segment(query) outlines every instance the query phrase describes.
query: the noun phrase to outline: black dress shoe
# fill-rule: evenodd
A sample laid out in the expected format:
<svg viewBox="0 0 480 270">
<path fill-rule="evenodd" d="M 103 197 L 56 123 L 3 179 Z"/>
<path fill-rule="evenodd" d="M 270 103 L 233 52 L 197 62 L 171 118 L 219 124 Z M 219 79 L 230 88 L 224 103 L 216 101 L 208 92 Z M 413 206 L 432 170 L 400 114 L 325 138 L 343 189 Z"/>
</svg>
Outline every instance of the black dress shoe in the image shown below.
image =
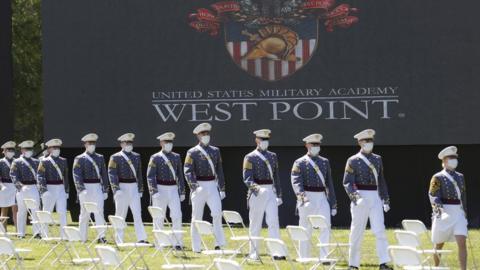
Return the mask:
<svg viewBox="0 0 480 270">
<path fill-rule="evenodd" d="M 273 259 L 276 260 L 286 260 L 286 257 L 284 256 L 273 256 Z"/>
<path fill-rule="evenodd" d="M 146 244 L 149 244 L 149 242 L 145 240 L 141 240 L 136 243 Z"/>
<path fill-rule="evenodd" d="M 103 238 L 99 238 L 97 241 L 97 243 L 102 244 L 106 244 L 107 243 L 107 239 L 106 241 L 105 237 L 101 237 Z"/>
<path fill-rule="evenodd" d="M 175 245 L 175 250 L 180 251 L 184 250 L 183 249 L 183 247 L 178 245 L 176 247 Z"/>
<path fill-rule="evenodd" d="M 360 268 L 353 266 L 349 266 L 349 268 L 347 269 L 352 270 L 357 270 Z"/>
<path fill-rule="evenodd" d="M 25 239 L 25 236 L 23 236 L 19 235 L 18 238 L 19 239 Z"/>
<path fill-rule="evenodd" d="M 393 270 L 393 268 L 384 263 L 385 264 L 380 264 L 379 266 L 379 270 Z"/>
<path fill-rule="evenodd" d="M 39 234 L 35 234 L 34 237 L 34 239 L 42 239 L 41 235 Z"/>
<path fill-rule="evenodd" d="M 221 250 L 221 247 L 219 246 L 215 246 L 215 248 L 213 249 L 217 250 Z"/>
</svg>

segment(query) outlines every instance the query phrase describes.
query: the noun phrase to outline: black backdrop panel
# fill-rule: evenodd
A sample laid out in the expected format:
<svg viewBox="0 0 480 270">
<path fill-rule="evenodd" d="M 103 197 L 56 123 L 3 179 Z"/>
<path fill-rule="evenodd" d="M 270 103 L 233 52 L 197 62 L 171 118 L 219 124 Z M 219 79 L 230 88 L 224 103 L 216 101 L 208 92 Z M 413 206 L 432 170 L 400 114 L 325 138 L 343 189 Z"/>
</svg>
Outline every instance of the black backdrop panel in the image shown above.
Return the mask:
<svg viewBox="0 0 480 270">
<path fill-rule="evenodd" d="M 382 155 L 384 159 L 385 173 L 391 198 L 391 211 L 385 215 L 385 222 L 387 226 L 399 226 L 401 221 L 406 218 L 421 219 L 429 226 L 430 222 L 431 208 L 427 195 L 429 183 L 432 175 L 441 169 L 440 162 L 436 156 L 443 147 L 439 146 L 416 146 L 400 147 L 385 146 L 376 148 L 376 152 Z M 234 210 L 240 212 L 245 220 L 248 221 L 248 212 L 246 202 L 247 187 L 243 184 L 241 175 L 243 158 L 246 153 L 250 152 L 251 148 L 244 147 L 240 148 L 226 147 L 221 149 L 224 164 L 227 197 L 223 202 L 223 210 Z M 330 159 L 331 163 L 335 189 L 338 201 L 338 215 L 332 219 L 333 226 L 349 227 L 350 219 L 349 200 L 341 183 L 346 159 L 351 155 L 355 154 L 356 149 L 351 147 L 327 147 L 322 148 L 322 154 Z M 272 148 L 279 156 L 284 203 L 279 209 L 280 222 L 282 226 L 298 224 L 298 219 L 295 215 L 295 197 L 290 184 L 290 170 L 294 160 L 303 155 L 305 151 L 300 147 L 288 147 L 276 148 Z M 480 223 L 480 196 L 475 196 L 480 187 L 480 183 L 476 176 L 477 160 L 476 156 L 480 151 L 480 146 L 459 146 L 459 165 L 458 170 L 465 174 L 467 184 L 469 219 L 470 226 L 479 227 Z M 74 220 L 78 219 L 79 206 L 75 201 L 75 193 L 72 182 L 72 189 L 68 207 L 72 214 Z M 155 153 L 159 149 L 149 148 L 135 149 L 142 154 L 143 163 L 145 167 L 151 154 Z M 142 200 L 143 217 L 145 222 L 151 220 L 146 210 L 150 200 L 146 190 Z M 191 216 L 191 206 L 186 201 L 182 203 L 183 221 L 188 222 Z M 82 149 L 63 149 L 63 155 L 68 157 L 71 165 L 74 156 L 80 153 Z M 105 216 L 115 212 L 111 193 L 105 205 Z M 99 153 L 103 153 L 106 157 L 118 150 L 107 148 L 98 150 Z M 173 149 L 184 156 L 186 148 Z M 208 210 L 205 210 L 205 218 L 210 219 Z"/>
<path fill-rule="evenodd" d="M 11 1 L 7 0 L 0 0 L 0 58 L 2 63 L 0 66 L 0 104 L 1 120 L 0 143 L 1 144 L 7 140 L 13 140 L 14 117 L 13 104 L 14 106 L 13 89 L 13 81 L 12 60 L 11 47 L 12 43 L 11 6 Z"/>
<path fill-rule="evenodd" d="M 229 27 L 223 32 L 223 23 L 217 37 L 197 32 L 190 26 L 188 16 L 199 8 L 210 8 L 211 0 L 131 0 L 119 1 L 109 0 L 59 1 L 47 0 L 42 2 L 45 137 L 61 136 L 67 146 L 77 147 L 79 139 L 86 132 L 94 131 L 100 134 L 103 146 L 112 147 L 120 134 L 129 131 L 137 133 L 138 145 L 149 147 L 155 145 L 155 136 L 170 129 L 177 133 L 177 145 L 187 146 L 193 143 L 191 129 L 201 121 L 214 122 L 217 146 L 249 146 L 252 129 L 271 128 L 274 133 L 273 145 L 294 146 L 307 134 L 319 131 L 324 134 L 328 145 L 348 145 L 352 143 L 352 134 L 369 126 L 379 131 L 378 143 L 383 145 L 464 144 L 480 143 L 478 119 L 480 94 L 479 57 L 480 43 L 477 18 L 480 1 L 470 0 L 454 3 L 442 0 L 396 0 L 388 1 L 366 0 L 338 0 L 338 4 L 347 3 L 359 9 L 359 22 L 349 28 L 327 32 L 320 21 L 318 32 L 316 22 L 308 22 L 297 29 L 303 45 L 298 50 L 312 54 L 308 63 L 292 75 L 274 82 L 266 81 L 246 73 L 231 58 L 224 39 L 232 39 L 232 51 L 244 37 Z M 262 71 L 275 72 L 270 66 L 276 64 L 259 62 Z"/>
</svg>

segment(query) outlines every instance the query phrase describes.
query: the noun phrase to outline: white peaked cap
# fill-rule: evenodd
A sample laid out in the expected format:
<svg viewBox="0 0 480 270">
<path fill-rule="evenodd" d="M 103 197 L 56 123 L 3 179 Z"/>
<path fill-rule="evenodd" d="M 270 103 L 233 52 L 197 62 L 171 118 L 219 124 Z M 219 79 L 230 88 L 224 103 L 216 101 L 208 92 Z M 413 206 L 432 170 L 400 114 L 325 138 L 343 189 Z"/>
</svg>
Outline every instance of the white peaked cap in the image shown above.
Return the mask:
<svg viewBox="0 0 480 270">
<path fill-rule="evenodd" d="M 309 135 L 302 140 L 306 143 L 321 143 L 321 141 L 323 138 L 324 137 L 320 134 L 313 134 Z"/>
<path fill-rule="evenodd" d="M 358 140 L 358 141 L 366 139 L 373 139 L 375 135 L 375 130 L 371 129 L 367 129 L 360 132 L 355 135 L 354 134 L 354 138 Z"/>
<path fill-rule="evenodd" d="M 438 157 L 440 160 L 444 160 L 442 159 L 449 156 L 458 156 L 457 151 L 458 151 L 457 147 L 453 146 L 450 146 L 445 148 L 439 152 Z"/>
<path fill-rule="evenodd" d="M 196 135 L 202 132 L 207 131 L 211 131 L 212 128 L 211 124 L 207 123 L 202 123 L 198 125 L 194 128 L 193 133 L 193 134 L 197 134 Z"/>
<path fill-rule="evenodd" d="M 33 148 L 34 146 L 34 142 L 30 140 L 25 141 L 21 142 L 18 146 L 21 148 Z"/>
<path fill-rule="evenodd" d="M 62 140 L 58 139 L 52 139 L 48 141 L 44 144 L 48 147 L 58 147 L 62 146 L 63 143 Z"/>
<path fill-rule="evenodd" d="M 173 141 L 175 137 L 175 134 L 172 132 L 167 132 L 165 133 L 164 133 L 157 137 L 158 140 L 163 141 Z"/>
<path fill-rule="evenodd" d="M 259 129 L 261 130 L 257 130 L 252 133 L 256 135 L 256 137 L 263 138 L 270 138 L 271 132 L 271 130 L 267 129 Z"/>
<path fill-rule="evenodd" d="M 81 141 L 84 142 L 96 142 L 98 139 L 98 135 L 94 133 L 90 133 L 88 134 L 83 137 L 82 137 Z"/>
<path fill-rule="evenodd" d="M 127 133 L 122 135 L 116 139 L 120 142 L 131 141 L 133 141 L 135 137 L 135 134 L 131 133 Z"/>
</svg>

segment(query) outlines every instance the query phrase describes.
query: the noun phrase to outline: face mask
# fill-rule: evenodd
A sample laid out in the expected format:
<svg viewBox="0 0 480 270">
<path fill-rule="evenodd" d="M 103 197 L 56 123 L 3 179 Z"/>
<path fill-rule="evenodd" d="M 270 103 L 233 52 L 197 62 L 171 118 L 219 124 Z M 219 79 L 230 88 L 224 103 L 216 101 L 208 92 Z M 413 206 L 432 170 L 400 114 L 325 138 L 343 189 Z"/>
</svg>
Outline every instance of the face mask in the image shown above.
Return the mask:
<svg viewBox="0 0 480 270">
<path fill-rule="evenodd" d="M 373 146 L 374 146 L 373 142 L 366 142 L 368 143 L 364 143 L 362 146 L 362 150 L 368 153 L 369 153 L 373 150 Z"/>
<path fill-rule="evenodd" d="M 207 145 L 209 144 L 210 140 L 210 135 L 204 135 L 206 136 L 202 136 L 200 140 L 202 144 Z"/>
<path fill-rule="evenodd" d="M 53 149 L 51 153 L 52 156 L 57 157 L 60 155 L 60 149 Z"/>
<path fill-rule="evenodd" d="M 7 159 L 12 159 L 14 157 L 15 153 L 16 152 L 11 151 L 7 151 L 5 154 L 5 155 Z"/>
<path fill-rule="evenodd" d="M 173 144 L 171 143 L 166 143 L 165 145 L 164 143 L 163 150 L 168 153 L 171 152 L 172 148 L 173 148 Z"/>
<path fill-rule="evenodd" d="M 24 157 L 29 158 L 31 158 L 33 154 L 33 151 L 30 150 L 23 153 Z"/>
<path fill-rule="evenodd" d="M 447 164 L 448 168 L 453 170 L 454 169 L 458 166 L 458 160 L 456 159 L 449 159 L 447 162 Z"/>
<path fill-rule="evenodd" d="M 262 150 L 267 150 L 269 145 L 269 141 L 267 140 L 262 140 L 259 145 L 259 148 Z"/>
<path fill-rule="evenodd" d="M 133 149 L 133 145 L 129 144 L 125 146 L 124 146 L 123 150 L 126 152 L 128 152 L 128 153 L 132 151 Z"/>
<path fill-rule="evenodd" d="M 309 151 L 312 156 L 317 156 L 319 154 L 320 150 L 320 146 L 312 146 Z"/>
<path fill-rule="evenodd" d="M 86 151 L 91 154 L 95 152 L 96 146 L 97 145 L 89 145 L 86 147 Z"/>
</svg>

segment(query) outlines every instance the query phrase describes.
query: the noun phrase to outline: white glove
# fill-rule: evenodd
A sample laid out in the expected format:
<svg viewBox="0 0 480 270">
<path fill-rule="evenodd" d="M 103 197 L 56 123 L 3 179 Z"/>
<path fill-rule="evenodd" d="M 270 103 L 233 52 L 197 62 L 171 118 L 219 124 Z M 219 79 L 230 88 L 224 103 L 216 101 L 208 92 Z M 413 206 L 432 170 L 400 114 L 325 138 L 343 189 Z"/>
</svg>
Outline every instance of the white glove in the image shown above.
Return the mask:
<svg viewBox="0 0 480 270">
<path fill-rule="evenodd" d="M 160 195 L 158 192 L 152 195 L 152 199 L 156 199 L 160 197 Z"/>
<path fill-rule="evenodd" d="M 180 201 L 183 202 L 184 201 L 186 197 L 185 198 L 185 194 L 181 194 L 183 195 L 180 195 Z"/>
<path fill-rule="evenodd" d="M 0 191 L 4 191 L 2 190 L 6 189 L 6 186 L 1 183 L 0 184 Z"/>
<path fill-rule="evenodd" d="M 108 199 L 108 193 L 103 193 L 103 197 L 105 201 L 106 200 Z"/>
<path fill-rule="evenodd" d="M 337 209 L 331 209 L 331 216 L 336 216 L 337 212 Z"/>
<path fill-rule="evenodd" d="M 221 190 L 220 195 L 221 200 L 225 199 L 226 198 L 226 194 L 223 190 L 222 192 Z"/>
<path fill-rule="evenodd" d="M 24 185 L 21 187 L 21 191 L 26 191 L 27 190 L 27 186 L 25 185 Z"/>
<path fill-rule="evenodd" d="M 283 202 L 281 198 L 276 198 L 277 206 L 279 206 L 283 204 Z"/>
<path fill-rule="evenodd" d="M 390 209 L 390 208 L 389 204 L 384 204 L 383 207 L 384 212 L 387 213 Z"/>
<path fill-rule="evenodd" d="M 68 201 L 69 197 L 69 193 L 66 193 L 66 198 Z"/>
<path fill-rule="evenodd" d="M 123 191 L 121 190 L 117 190 L 114 195 L 114 200 L 116 201 L 123 195 Z"/>
<path fill-rule="evenodd" d="M 359 198 L 356 202 L 357 207 L 358 206 L 363 205 L 364 201 L 364 199 L 363 198 Z"/>
<path fill-rule="evenodd" d="M 139 192 L 139 197 L 142 198 L 143 196 L 143 192 Z"/>
<path fill-rule="evenodd" d="M 85 190 L 81 191 L 78 195 L 79 199 L 83 200 L 87 194 L 87 190 Z"/>
</svg>

